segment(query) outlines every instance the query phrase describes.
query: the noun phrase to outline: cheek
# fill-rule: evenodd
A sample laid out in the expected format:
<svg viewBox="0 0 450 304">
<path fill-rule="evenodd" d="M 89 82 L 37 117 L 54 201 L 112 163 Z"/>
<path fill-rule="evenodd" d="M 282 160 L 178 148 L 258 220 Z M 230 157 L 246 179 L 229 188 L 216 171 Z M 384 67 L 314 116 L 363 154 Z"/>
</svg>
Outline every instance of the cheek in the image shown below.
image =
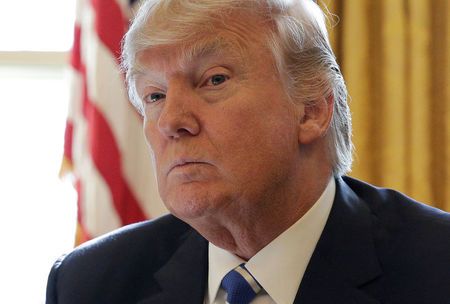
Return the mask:
<svg viewBox="0 0 450 304">
<path fill-rule="evenodd" d="M 143 131 L 146 142 L 150 150 L 151 149 L 153 152 L 152 141 L 153 143 L 152 137 L 153 139 L 154 135 L 152 135 L 152 127 L 148 124 L 149 123 L 144 121 Z"/>
<path fill-rule="evenodd" d="M 219 115 L 215 115 L 216 119 L 215 120 L 215 135 L 210 134 L 211 139 L 215 138 L 219 143 L 220 147 L 224 150 L 231 148 L 239 148 L 245 143 L 254 140 L 254 124 L 255 116 L 258 114 L 244 108 L 239 109 L 225 109 L 221 110 Z"/>
<path fill-rule="evenodd" d="M 269 97 L 269 102 L 254 98 L 253 102 L 244 102 L 248 106 L 243 106 L 236 109 L 224 109 L 218 117 L 222 118 L 219 124 L 223 125 L 222 130 L 222 134 L 228 134 L 235 138 L 239 138 L 243 140 L 256 142 L 261 141 L 276 141 L 280 139 L 292 139 L 293 133 L 298 125 L 297 120 L 297 115 L 294 110 L 292 105 L 288 104 L 288 101 L 284 100 L 271 101 L 275 99 Z"/>
<path fill-rule="evenodd" d="M 144 120 L 143 129 L 144 136 L 145 138 L 152 162 L 154 168 L 155 168 L 157 174 L 159 172 L 158 163 L 160 152 L 162 148 L 162 142 L 158 134 L 156 126 L 154 124 Z"/>
<path fill-rule="evenodd" d="M 150 149 L 154 149 L 157 138 L 157 118 L 152 115 L 147 111 L 144 117 L 143 126 L 143 130 L 146 141 L 150 148 Z"/>
<path fill-rule="evenodd" d="M 287 144 L 291 146 L 295 144 L 295 135 L 292 131 L 293 124 L 292 120 L 286 121 L 289 117 L 279 118 L 272 117 L 271 114 L 263 111 L 253 110 L 245 111 L 245 109 L 235 113 L 225 113 L 226 120 L 218 122 L 217 135 L 215 136 L 218 141 L 216 145 L 219 151 L 225 158 L 239 162 L 244 166 L 248 163 L 256 160 L 255 158 L 261 159 L 265 157 L 270 158 L 272 154 L 280 152 L 287 148 Z"/>
</svg>

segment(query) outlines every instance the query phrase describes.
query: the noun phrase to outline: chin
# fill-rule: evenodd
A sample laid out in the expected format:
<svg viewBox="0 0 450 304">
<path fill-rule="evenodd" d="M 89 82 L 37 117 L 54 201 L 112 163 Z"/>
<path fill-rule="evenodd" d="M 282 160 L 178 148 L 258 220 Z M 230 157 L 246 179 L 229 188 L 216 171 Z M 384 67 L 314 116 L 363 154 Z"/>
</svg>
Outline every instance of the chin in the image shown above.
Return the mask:
<svg viewBox="0 0 450 304">
<path fill-rule="evenodd" d="M 188 199 L 181 202 L 170 202 L 167 207 L 171 214 L 182 220 L 186 222 L 200 218 L 201 218 L 209 214 L 211 208 L 208 202 L 201 201 Z"/>
<path fill-rule="evenodd" d="M 197 195 L 186 195 L 186 194 L 171 198 L 169 197 L 165 200 L 166 206 L 171 213 L 178 218 L 186 222 L 189 222 L 198 219 L 206 217 L 214 213 L 222 207 L 226 202 L 224 198 L 226 196 L 218 195 L 210 195 L 208 192 L 207 194 Z"/>
</svg>

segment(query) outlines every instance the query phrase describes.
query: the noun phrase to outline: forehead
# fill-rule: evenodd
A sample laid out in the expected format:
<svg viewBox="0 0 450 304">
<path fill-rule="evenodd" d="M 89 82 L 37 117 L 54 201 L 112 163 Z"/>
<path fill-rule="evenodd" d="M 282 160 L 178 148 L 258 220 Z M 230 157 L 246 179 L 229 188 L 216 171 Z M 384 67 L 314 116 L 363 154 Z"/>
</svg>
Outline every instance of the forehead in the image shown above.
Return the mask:
<svg viewBox="0 0 450 304">
<path fill-rule="evenodd" d="M 186 70 L 190 67 L 215 58 L 221 58 L 236 61 L 245 57 L 248 50 L 226 40 L 210 39 L 187 45 L 183 44 L 177 44 L 162 46 L 152 47 L 137 54 L 137 74 L 145 73 L 150 70 L 159 71 L 166 71 L 171 69 L 182 70 Z"/>
<path fill-rule="evenodd" d="M 168 31 L 167 19 L 161 24 L 155 23 L 155 20 L 149 22 L 146 29 L 148 41 L 147 46 L 136 53 L 135 71 L 139 73 L 139 67 L 146 64 L 154 59 L 169 61 L 169 54 L 178 60 L 180 64 L 192 62 L 209 56 L 218 55 L 226 55 L 230 57 L 240 58 L 245 57 L 250 53 L 255 52 L 254 48 L 267 48 L 267 35 L 270 26 L 269 23 L 262 18 L 247 13 L 235 12 L 234 13 L 208 24 L 203 24 L 202 28 L 195 24 L 185 24 L 181 26 L 175 23 L 175 27 L 181 31 Z M 195 33 L 188 35 L 185 33 Z M 146 54 L 152 54 L 148 57 Z"/>
</svg>

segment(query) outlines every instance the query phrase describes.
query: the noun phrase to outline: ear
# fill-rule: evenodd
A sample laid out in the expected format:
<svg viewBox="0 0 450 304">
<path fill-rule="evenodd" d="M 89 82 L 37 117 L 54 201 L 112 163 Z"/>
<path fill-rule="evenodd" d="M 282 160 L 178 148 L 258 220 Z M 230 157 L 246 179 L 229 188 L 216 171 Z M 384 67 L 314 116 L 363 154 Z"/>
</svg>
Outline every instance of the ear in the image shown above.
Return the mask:
<svg viewBox="0 0 450 304">
<path fill-rule="evenodd" d="M 330 125 L 333 112 L 333 108 L 334 100 L 332 95 L 327 98 L 322 98 L 318 100 L 313 104 L 304 106 L 304 112 L 300 122 L 299 129 L 299 144 L 309 144 L 322 137 L 325 135 Z"/>
</svg>

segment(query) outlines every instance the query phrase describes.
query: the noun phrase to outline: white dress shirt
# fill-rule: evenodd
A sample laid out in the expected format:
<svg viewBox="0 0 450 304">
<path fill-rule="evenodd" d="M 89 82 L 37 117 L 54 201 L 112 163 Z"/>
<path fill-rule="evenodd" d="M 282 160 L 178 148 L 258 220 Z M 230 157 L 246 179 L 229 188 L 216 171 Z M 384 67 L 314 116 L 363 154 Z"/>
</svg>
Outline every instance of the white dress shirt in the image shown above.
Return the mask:
<svg viewBox="0 0 450 304">
<path fill-rule="evenodd" d="M 305 271 L 328 218 L 335 195 L 335 181 L 332 177 L 321 196 L 305 215 L 245 263 L 246 267 L 260 284 L 264 290 L 255 297 L 251 304 L 289 304 L 293 303 Z M 226 304 L 226 293 L 220 286 L 222 278 L 230 271 L 245 261 L 229 252 L 209 243 L 209 263 L 208 286 L 205 296 L 204 304 Z"/>
</svg>

